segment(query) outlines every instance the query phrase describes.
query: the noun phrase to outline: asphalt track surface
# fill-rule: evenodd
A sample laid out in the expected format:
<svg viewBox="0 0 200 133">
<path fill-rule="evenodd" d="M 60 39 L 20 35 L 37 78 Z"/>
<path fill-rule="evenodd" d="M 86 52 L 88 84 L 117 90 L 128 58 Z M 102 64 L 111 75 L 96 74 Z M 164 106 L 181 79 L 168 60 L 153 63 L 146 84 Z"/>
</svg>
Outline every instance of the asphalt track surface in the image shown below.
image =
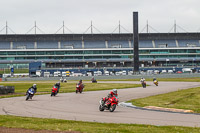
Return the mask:
<svg viewBox="0 0 200 133">
<path fill-rule="evenodd" d="M 100 91 L 84 92 L 81 94 L 69 93 L 65 93 L 59 94 L 55 97 L 50 97 L 50 94 L 46 95 L 35 95 L 32 100 L 25 101 L 25 96 L 21 97 L 10 98 L 6 98 L 0 99 L 0 115 L 6 115 L 25 116 L 29 117 L 52 118 L 69 120 L 86 121 L 92 122 L 113 123 L 121 123 L 144 124 L 148 124 L 161 126 L 162 125 L 190 126 L 191 127 L 200 127 L 200 115 L 196 114 L 177 113 L 160 111 L 146 110 L 121 106 L 117 106 L 116 110 L 114 112 L 110 112 L 107 110 L 103 112 L 99 112 L 99 101 L 102 97 L 107 96 L 110 90 Z M 121 102 L 133 99 L 145 97 L 153 95 L 165 93 L 181 89 L 185 89 L 200 86 L 200 83 L 196 82 L 159 82 L 159 86 L 157 87 L 150 82 L 146 82 L 151 86 L 147 86 L 147 88 L 141 88 L 143 87 L 136 88 L 122 89 L 118 90 L 119 98 L 120 102 Z M 137 83 L 139 82 L 121 81 L 116 83 Z"/>
</svg>

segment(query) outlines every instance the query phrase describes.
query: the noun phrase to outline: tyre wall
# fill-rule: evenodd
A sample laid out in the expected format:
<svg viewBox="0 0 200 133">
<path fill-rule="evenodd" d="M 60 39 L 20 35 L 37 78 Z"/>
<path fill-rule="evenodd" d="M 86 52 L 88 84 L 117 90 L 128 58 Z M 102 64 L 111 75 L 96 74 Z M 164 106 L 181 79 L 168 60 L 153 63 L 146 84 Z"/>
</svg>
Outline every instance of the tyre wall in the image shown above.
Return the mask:
<svg viewBox="0 0 200 133">
<path fill-rule="evenodd" d="M 14 86 L 0 86 L 0 94 L 3 94 L 14 93 L 15 89 L 14 90 Z"/>
</svg>

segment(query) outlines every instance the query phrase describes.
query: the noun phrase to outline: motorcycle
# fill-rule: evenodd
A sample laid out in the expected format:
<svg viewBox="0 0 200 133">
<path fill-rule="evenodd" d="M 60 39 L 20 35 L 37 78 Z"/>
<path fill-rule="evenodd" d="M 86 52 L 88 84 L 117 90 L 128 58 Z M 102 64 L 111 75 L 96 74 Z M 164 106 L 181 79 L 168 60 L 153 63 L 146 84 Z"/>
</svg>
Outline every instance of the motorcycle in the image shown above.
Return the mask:
<svg viewBox="0 0 200 133">
<path fill-rule="evenodd" d="M 67 80 L 62 78 L 61 77 L 60 82 L 65 82 L 66 84 Z"/>
<path fill-rule="evenodd" d="M 144 81 L 141 83 L 143 88 L 146 88 L 146 82 Z"/>
<path fill-rule="evenodd" d="M 56 96 L 58 92 L 58 90 L 57 86 L 53 86 L 51 94 L 51 96 Z"/>
<path fill-rule="evenodd" d="M 158 86 L 158 82 L 159 81 L 155 80 L 153 81 L 156 86 Z"/>
<path fill-rule="evenodd" d="M 97 83 L 97 80 L 95 78 L 93 81 L 92 79 L 92 83 Z"/>
<path fill-rule="evenodd" d="M 34 94 L 34 90 L 35 89 L 31 88 L 27 91 L 26 96 L 26 100 L 31 99 L 32 99 L 32 98 Z"/>
<path fill-rule="evenodd" d="M 60 82 L 63 82 L 65 80 L 62 78 L 60 78 Z"/>
<path fill-rule="evenodd" d="M 117 96 L 114 96 L 107 99 L 106 97 L 105 97 L 100 100 L 100 104 L 99 109 L 100 111 L 104 111 L 105 109 L 111 111 L 109 112 L 113 112 L 116 108 L 116 106 L 117 106 L 119 101 Z"/>
<path fill-rule="evenodd" d="M 81 94 L 83 92 L 84 86 L 83 84 L 78 84 L 80 83 L 76 84 L 76 93 L 80 92 Z"/>
<path fill-rule="evenodd" d="M 91 79 L 92 83 L 97 83 L 97 80 L 94 78 Z"/>
</svg>

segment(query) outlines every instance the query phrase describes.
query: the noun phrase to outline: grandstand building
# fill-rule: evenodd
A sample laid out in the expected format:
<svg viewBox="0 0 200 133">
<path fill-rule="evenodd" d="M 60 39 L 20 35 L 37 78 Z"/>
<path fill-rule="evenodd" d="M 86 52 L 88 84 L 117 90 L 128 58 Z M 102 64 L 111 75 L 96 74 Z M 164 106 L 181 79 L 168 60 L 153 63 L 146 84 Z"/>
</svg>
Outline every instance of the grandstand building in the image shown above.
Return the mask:
<svg viewBox="0 0 200 133">
<path fill-rule="evenodd" d="M 19 34 L 13 35 L 0 35 L 0 68 L 8 68 L 12 65 L 16 68 L 28 68 L 29 63 L 34 62 L 42 62 L 43 67 L 49 68 L 90 67 L 133 67 L 133 34 L 37 34 L 23 35 Z M 199 65 L 200 57 L 200 33 L 140 33 L 139 36 L 139 62 L 141 67 L 156 66 L 162 67 L 165 66 L 195 66 Z"/>
</svg>

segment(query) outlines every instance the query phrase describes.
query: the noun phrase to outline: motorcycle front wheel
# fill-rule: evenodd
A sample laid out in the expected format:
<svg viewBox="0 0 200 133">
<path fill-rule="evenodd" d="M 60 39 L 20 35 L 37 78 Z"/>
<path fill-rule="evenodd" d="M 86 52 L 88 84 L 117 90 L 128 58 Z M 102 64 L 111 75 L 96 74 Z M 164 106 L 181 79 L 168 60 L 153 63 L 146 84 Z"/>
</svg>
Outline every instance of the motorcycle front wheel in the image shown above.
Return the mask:
<svg viewBox="0 0 200 133">
<path fill-rule="evenodd" d="M 104 107 L 101 105 L 100 104 L 99 109 L 100 111 L 104 111 Z"/>
<path fill-rule="evenodd" d="M 114 104 L 111 106 L 110 107 L 109 111 L 112 112 L 115 110 L 116 106 L 116 104 Z"/>
<path fill-rule="evenodd" d="M 28 100 L 30 96 L 28 93 L 26 96 L 26 100 Z"/>
</svg>

